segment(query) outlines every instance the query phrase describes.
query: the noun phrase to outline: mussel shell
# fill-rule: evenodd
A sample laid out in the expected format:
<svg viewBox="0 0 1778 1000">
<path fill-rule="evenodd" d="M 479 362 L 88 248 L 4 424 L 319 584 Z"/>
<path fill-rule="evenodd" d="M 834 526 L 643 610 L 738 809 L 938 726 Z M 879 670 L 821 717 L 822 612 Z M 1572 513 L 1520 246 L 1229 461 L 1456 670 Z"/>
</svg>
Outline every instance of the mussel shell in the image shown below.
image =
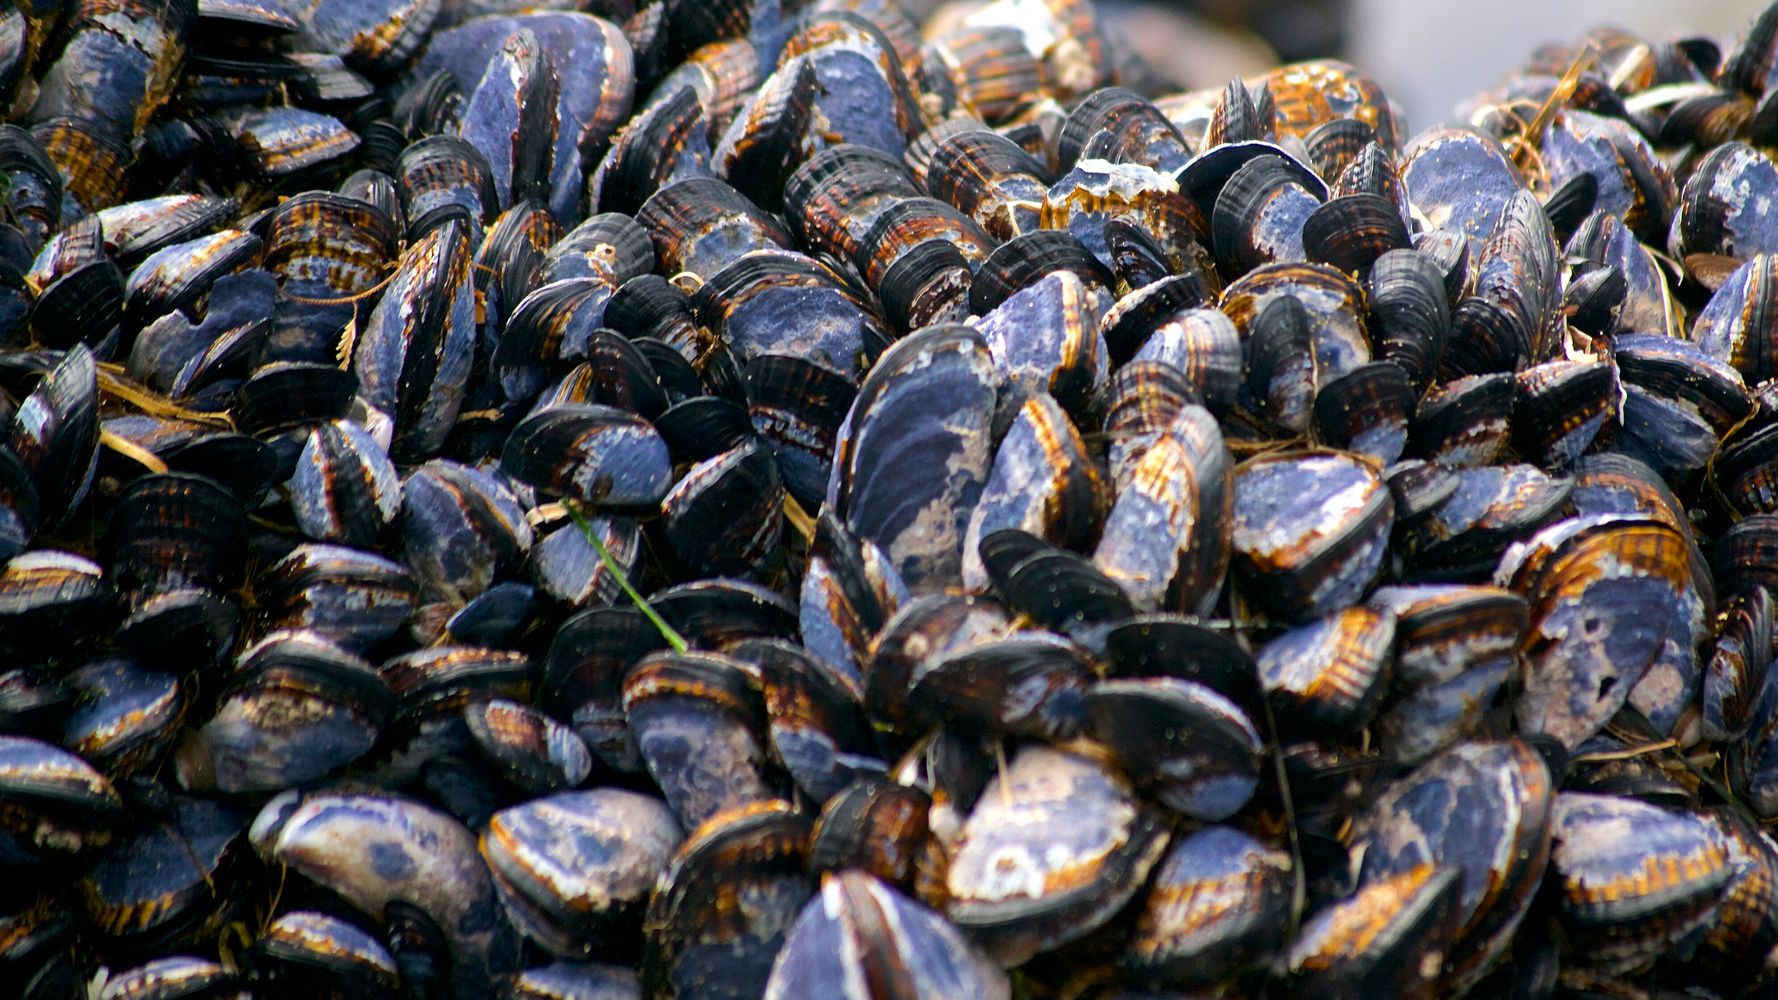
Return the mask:
<svg viewBox="0 0 1778 1000">
<path fill-rule="evenodd" d="M 1360 459 L 1337 453 L 1261 459 L 1245 465 L 1234 478 L 1233 569 L 1238 584 L 1267 611 L 1286 620 L 1298 621 L 1354 603 L 1380 568 L 1393 514 L 1393 501 L 1379 474 Z"/>
<path fill-rule="evenodd" d="M 515 427 L 502 455 L 502 467 L 515 478 L 603 508 L 622 510 L 654 506 L 662 500 L 671 484 L 671 462 L 665 442 L 647 421 L 612 407 L 591 404 L 555 406 L 534 414 Z"/>
<path fill-rule="evenodd" d="M 1023 748 L 983 793 L 962 829 L 947 875 L 947 915 L 1005 967 L 1021 964 L 1034 955 L 1083 936 L 1106 921 L 1134 895 L 1166 846 L 1167 834 L 1156 810 L 1136 799 L 1120 775 L 1095 760 L 1032 743 Z"/>
<path fill-rule="evenodd" d="M 682 838 L 679 827 L 661 800 L 629 791 L 608 788 L 563 793 L 535 799 L 494 814 L 479 842 L 503 901 L 518 926 L 553 953 L 573 957 L 595 949 L 602 938 L 628 936 L 656 880 L 665 871 Z"/>
<path fill-rule="evenodd" d="M 888 980 L 911 996 L 966 995 L 991 1000 L 1005 1000 L 1013 994 L 1006 975 L 968 942 L 951 922 L 867 874 L 851 871 L 823 876 L 820 894 L 809 901 L 784 941 L 763 994 L 769 1000 L 783 1000 L 818 995 L 844 1000 L 865 1000 L 878 994 L 872 984 Z"/>
<path fill-rule="evenodd" d="M 930 328 L 901 340 L 880 358 L 865 380 L 838 437 L 826 499 L 854 533 L 881 546 L 912 590 L 933 589 L 958 576 L 970 514 L 990 473 L 990 431 L 999 380 L 985 341 L 971 330 L 954 326 Z"/>
<path fill-rule="evenodd" d="M 1177 840 L 1157 867 L 1134 931 L 1120 964 L 1137 978 L 1152 985 L 1180 989 L 1211 986 L 1263 958 L 1283 942 L 1278 930 L 1290 903 L 1291 857 L 1231 827 L 1211 826 Z"/>
<path fill-rule="evenodd" d="M 1502 742 L 1461 744 L 1438 755 L 1395 783 L 1360 817 L 1354 838 L 1354 851 L 1363 850 L 1359 885 L 1373 885 L 1430 864 L 1457 869 L 1461 874 L 1455 921 L 1459 929 L 1446 960 L 1445 982 L 1459 990 L 1475 982 L 1506 946 L 1528 910 L 1550 856 L 1549 836 L 1554 794 L 1548 766 L 1530 746 L 1516 739 Z"/>
<path fill-rule="evenodd" d="M 739 998 L 763 995 L 773 963 L 799 911 L 816 889 L 806 869 L 810 821 L 784 801 L 754 802 L 720 813 L 688 834 L 650 900 L 644 922 L 643 978 L 647 989 L 716 998 Z M 748 908 L 733 907 L 737 891 L 750 900 Z"/>
</svg>

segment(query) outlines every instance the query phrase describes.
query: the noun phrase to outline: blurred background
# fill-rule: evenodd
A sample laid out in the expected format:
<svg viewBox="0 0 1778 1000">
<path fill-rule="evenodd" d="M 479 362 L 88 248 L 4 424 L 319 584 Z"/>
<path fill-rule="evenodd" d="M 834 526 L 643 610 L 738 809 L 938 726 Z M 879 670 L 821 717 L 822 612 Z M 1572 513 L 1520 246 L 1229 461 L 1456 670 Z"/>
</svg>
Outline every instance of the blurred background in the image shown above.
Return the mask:
<svg viewBox="0 0 1778 1000">
<path fill-rule="evenodd" d="M 1764 5 L 1763 0 L 1183 0 L 1171 5 L 1101 4 L 1116 11 L 1110 20 L 1162 73 L 1184 87 L 1222 86 L 1232 75 L 1259 72 L 1278 60 L 1287 62 L 1333 54 L 1349 60 L 1375 77 L 1407 113 L 1410 132 L 1454 117 L 1458 104 L 1493 85 L 1543 41 L 1571 42 L 1596 24 L 1611 24 L 1655 38 L 1701 34 L 1727 39 L 1747 26 Z"/>
</svg>

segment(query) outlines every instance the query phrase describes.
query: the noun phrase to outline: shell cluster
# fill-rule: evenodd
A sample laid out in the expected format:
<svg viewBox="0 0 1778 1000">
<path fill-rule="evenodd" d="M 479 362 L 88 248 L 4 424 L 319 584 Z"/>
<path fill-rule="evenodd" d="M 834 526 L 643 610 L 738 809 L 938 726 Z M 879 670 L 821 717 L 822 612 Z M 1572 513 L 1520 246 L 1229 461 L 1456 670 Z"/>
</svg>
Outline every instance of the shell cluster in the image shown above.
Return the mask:
<svg viewBox="0 0 1778 1000">
<path fill-rule="evenodd" d="M 0 991 L 34 1000 L 555 998 L 559 1000 L 1760 997 L 1778 984 L 1778 426 L 1778 4 L 1731 41 L 1597 33 L 1539 49 L 1457 124 L 1412 132 L 1374 80 L 1334 60 L 1286 66 L 1208 93 L 1146 94 L 1088 0 L 986 0 L 915 23 L 895 0 L 13 0 L 0 16 Z"/>
</svg>

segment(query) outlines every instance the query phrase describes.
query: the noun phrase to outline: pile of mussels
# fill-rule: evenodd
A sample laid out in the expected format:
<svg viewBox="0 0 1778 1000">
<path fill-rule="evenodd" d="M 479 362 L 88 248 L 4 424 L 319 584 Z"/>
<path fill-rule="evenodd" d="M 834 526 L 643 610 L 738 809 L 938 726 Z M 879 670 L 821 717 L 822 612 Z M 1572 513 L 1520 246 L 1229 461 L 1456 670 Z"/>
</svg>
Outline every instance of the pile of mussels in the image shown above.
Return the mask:
<svg viewBox="0 0 1778 1000">
<path fill-rule="evenodd" d="M 1411 134 L 1375 82 L 1337 61 L 1287 66 L 1211 93 L 1146 96 L 1115 85 L 1123 59 L 1086 0 L 994 0 L 914 25 L 895 0 L 594 0 L 592 13 L 481 0 L 22 0 L 0 17 L 0 780 L 0 990 L 31 998 L 589 998 L 1742 997 L 1778 987 L 1778 641 L 1778 5 L 1731 44 L 1601 32 L 1539 50 L 1457 125 Z"/>
</svg>

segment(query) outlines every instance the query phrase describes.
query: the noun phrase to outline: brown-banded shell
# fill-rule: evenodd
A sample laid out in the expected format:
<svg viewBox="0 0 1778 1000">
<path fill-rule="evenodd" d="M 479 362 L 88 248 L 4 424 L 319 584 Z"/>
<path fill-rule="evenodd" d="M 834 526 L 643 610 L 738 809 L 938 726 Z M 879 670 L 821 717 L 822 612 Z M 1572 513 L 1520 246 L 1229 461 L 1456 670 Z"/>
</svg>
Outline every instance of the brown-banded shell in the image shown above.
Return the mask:
<svg viewBox="0 0 1778 1000">
<path fill-rule="evenodd" d="M 1264 611 L 1285 620 L 1298 621 L 1351 604 L 1362 594 L 1381 566 L 1393 513 L 1393 498 L 1377 471 L 1360 459 L 1340 452 L 1255 459 L 1237 471 L 1234 482 L 1233 569 L 1238 586 Z"/>
<path fill-rule="evenodd" d="M 1031 744 L 1017 753 L 1004 773 L 988 786 L 964 826 L 947 874 L 947 915 L 980 943 L 1004 966 L 1018 965 L 1039 953 L 1080 937 L 1101 924 L 1135 894 L 1166 845 L 1167 836 L 1154 808 L 1136 800 L 1122 778 L 1095 759 Z"/>
</svg>

